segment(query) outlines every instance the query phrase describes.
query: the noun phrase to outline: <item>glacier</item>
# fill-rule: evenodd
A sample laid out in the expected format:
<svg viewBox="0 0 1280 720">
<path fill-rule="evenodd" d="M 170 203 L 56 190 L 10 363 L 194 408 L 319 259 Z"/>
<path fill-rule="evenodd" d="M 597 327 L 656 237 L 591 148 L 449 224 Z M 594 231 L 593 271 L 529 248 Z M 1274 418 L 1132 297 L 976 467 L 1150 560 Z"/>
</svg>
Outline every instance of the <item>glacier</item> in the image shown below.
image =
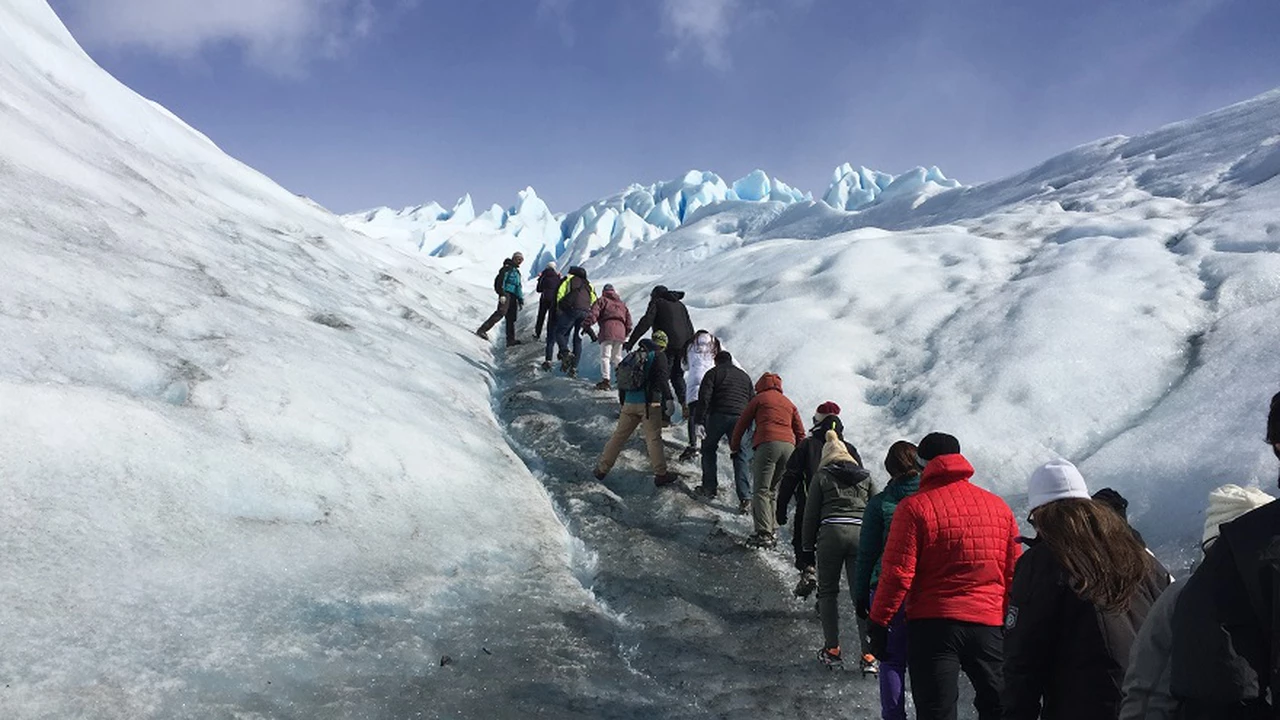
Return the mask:
<svg viewBox="0 0 1280 720">
<path fill-rule="evenodd" d="M 256 718 L 877 716 L 875 684 L 813 667 L 818 636 L 810 605 L 790 599 L 791 566 L 783 553 L 744 553 L 736 544 L 751 526 L 731 508 L 652 486 L 634 444 L 603 484 L 590 479 L 589 463 L 612 427 L 615 405 L 589 388 L 599 367 L 590 352 L 579 383 L 537 370 L 538 348 L 493 349 L 469 333 L 492 308 L 490 281 L 500 259 L 519 249 L 538 267 L 552 260 L 584 263 L 597 283 L 612 282 L 638 313 L 653 283 L 684 290 L 696 324 L 714 330 L 751 374 L 775 370 L 803 412 L 834 399 L 863 455 L 878 459 L 892 441 L 942 429 L 958 435 L 985 485 L 1022 511 L 1028 471 L 1054 454 L 1078 461 L 1093 490 L 1110 485 L 1131 498 L 1131 519 L 1177 575 L 1195 558 L 1206 492 L 1224 481 L 1275 489 L 1276 463 L 1262 439 L 1266 401 L 1275 391 L 1280 289 L 1280 90 L 1139 136 L 1103 138 L 998 181 L 967 187 L 925 167 L 894 176 L 841 164 L 821 200 L 759 170 L 731 183 L 705 170 L 621 191 L 567 214 L 556 213 L 529 187 L 507 207 L 460 201 L 338 217 L 221 152 L 211 140 L 111 78 L 84 53 L 43 0 L 0 3 L 0 227 L 5 257 L 0 303 L 0 493 L 0 715 L 7 718 Z"/>
</svg>

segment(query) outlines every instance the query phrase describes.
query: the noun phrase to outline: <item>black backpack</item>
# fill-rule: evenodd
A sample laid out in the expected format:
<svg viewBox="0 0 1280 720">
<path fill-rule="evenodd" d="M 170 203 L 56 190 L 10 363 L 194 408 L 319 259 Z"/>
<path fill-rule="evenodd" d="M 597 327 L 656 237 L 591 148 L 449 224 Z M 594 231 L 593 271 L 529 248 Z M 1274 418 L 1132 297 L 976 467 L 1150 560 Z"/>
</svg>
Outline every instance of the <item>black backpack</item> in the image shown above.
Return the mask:
<svg viewBox="0 0 1280 720">
<path fill-rule="evenodd" d="M 505 278 L 510 268 L 511 267 L 505 264 L 496 276 L 494 282 L 494 287 L 495 293 L 501 296 L 504 294 L 504 290 Z"/>
<path fill-rule="evenodd" d="M 620 362 L 616 372 L 617 382 L 617 389 L 624 391 L 633 391 L 646 389 L 649 371 L 652 366 L 655 352 L 643 349 L 636 349 L 627 354 Z"/>
</svg>

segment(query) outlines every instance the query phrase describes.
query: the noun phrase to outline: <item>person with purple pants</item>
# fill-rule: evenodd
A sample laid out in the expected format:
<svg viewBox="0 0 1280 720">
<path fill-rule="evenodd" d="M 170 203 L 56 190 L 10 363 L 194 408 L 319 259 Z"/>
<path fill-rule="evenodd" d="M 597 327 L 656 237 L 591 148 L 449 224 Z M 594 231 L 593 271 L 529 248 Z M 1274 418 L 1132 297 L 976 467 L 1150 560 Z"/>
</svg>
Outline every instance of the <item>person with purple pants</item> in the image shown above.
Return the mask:
<svg viewBox="0 0 1280 720">
<path fill-rule="evenodd" d="M 920 473 L 915 444 L 899 440 L 891 446 L 883 464 L 891 479 L 885 490 L 871 498 L 864 513 L 854 579 L 855 608 L 859 618 L 868 618 L 880 570 L 880 564 L 893 515 L 899 502 L 919 490 Z M 878 660 L 882 715 L 883 720 L 906 720 L 905 693 L 908 641 L 904 609 L 900 608 L 889 625 L 886 648 Z"/>
</svg>

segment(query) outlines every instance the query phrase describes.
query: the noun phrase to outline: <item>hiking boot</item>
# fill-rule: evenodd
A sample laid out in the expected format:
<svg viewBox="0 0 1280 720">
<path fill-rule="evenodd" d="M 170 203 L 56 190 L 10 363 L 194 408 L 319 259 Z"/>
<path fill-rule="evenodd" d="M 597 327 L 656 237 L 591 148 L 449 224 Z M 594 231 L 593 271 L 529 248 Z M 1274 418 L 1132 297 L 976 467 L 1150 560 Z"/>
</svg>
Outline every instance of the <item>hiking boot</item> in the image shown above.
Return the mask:
<svg viewBox="0 0 1280 720">
<path fill-rule="evenodd" d="M 746 544 L 751 547 L 761 549 L 771 549 L 776 547 L 777 543 L 777 539 L 775 535 L 771 533 L 755 533 L 746 540 Z"/>
<path fill-rule="evenodd" d="M 475 332 L 476 335 L 481 338 L 486 340 L 490 339 L 486 332 L 482 329 L 477 329 Z"/>
<path fill-rule="evenodd" d="M 561 357 L 561 364 L 560 366 L 561 372 L 568 373 L 576 367 L 575 358 L 573 352 L 566 352 Z"/>
<path fill-rule="evenodd" d="M 878 664 L 876 658 L 870 654 L 864 654 L 860 661 L 860 668 L 863 675 L 878 675 Z"/>
<path fill-rule="evenodd" d="M 598 468 L 593 470 L 593 477 L 598 481 L 602 481 L 606 478 L 607 472 L 603 471 Z"/>
<path fill-rule="evenodd" d="M 699 456 L 699 449 L 695 446 L 690 446 L 685 448 L 679 457 L 679 460 L 683 462 L 690 461 Z"/>
<path fill-rule="evenodd" d="M 793 593 L 797 598 L 806 599 L 817 589 L 816 571 L 812 568 L 806 568 L 802 573 Z"/>
<path fill-rule="evenodd" d="M 540 366 L 542 370 L 546 371 L 550 371 L 552 368 L 552 364 L 550 360 L 544 360 Z"/>
<path fill-rule="evenodd" d="M 843 668 L 843 662 L 839 646 L 832 648 L 824 648 L 818 652 L 818 660 L 824 667 L 834 670 Z"/>
<path fill-rule="evenodd" d="M 694 489 L 694 494 L 699 498 L 709 501 L 715 499 L 717 495 L 717 490 L 705 487 L 701 485 Z"/>
<path fill-rule="evenodd" d="M 739 506 L 739 514 L 744 515 L 749 514 L 751 507 L 751 502 L 748 498 L 740 501 Z"/>
<path fill-rule="evenodd" d="M 593 387 L 598 390 L 608 391 L 612 389 L 611 383 L 609 379 L 603 379 Z"/>
<path fill-rule="evenodd" d="M 524 341 L 517 339 L 511 339 L 506 342 L 506 346 L 509 347 L 516 346 L 524 344 Z"/>
<path fill-rule="evenodd" d="M 659 475 L 655 475 L 654 480 L 655 486 L 660 487 L 672 484 L 679 478 L 678 474 L 668 471 L 667 473 Z"/>
</svg>

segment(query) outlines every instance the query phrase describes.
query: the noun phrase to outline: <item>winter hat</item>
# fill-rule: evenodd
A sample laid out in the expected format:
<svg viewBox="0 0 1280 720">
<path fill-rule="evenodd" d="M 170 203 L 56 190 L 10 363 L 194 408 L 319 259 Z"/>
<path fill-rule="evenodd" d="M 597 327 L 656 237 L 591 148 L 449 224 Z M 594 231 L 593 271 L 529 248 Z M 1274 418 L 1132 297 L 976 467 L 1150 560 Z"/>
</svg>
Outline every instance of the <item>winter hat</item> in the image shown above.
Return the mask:
<svg viewBox="0 0 1280 720">
<path fill-rule="evenodd" d="M 651 292 L 651 297 L 657 297 L 666 295 L 668 291 L 667 287 L 663 285 L 656 285 Z"/>
<path fill-rule="evenodd" d="M 523 253 L 517 252 L 512 255 L 511 259 L 515 264 L 519 264 L 523 262 L 524 258 Z"/>
<path fill-rule="evenodd" d="M 1267 443 L 1274 444 L 1280 443 L 1280 393 L 1278 393 L 1271 399 L 1270 411 L 1267 426 Z"/>
<path fill-rule="evenodd" d="M 960 445 L 957 438 L 948 434 L 935 432 L 925 436 L 918 445 L 917 454 L 920 460 L 929 461 L 942 455 L 957 454 L 961 452 Z"/>
<path fill-rule="evenodd" d="M 835 402 L 827 401 L 818 406 L 816 411 L 815 418 L 817 420 L 824 419 L 828 416 L 840 414 L 840 407 Z"/>
<path fill-rule="evenodd" d="M 652 333 L 652 339 L 653 341 L 659 349 L 664 349 L 668 346 L 669 340 L 667 334 L 663 331 L 657 330 Z"/>
<path fill-rule="evenodd" d="M 611 284 L 607 283 L 602 287 L 602 292 L 607 292 L 614 291 L 615 287 Z"/>
<path fill-rule="evenodd" d="M 820 468 L 832 463 L 841 461 L 855 463 L 857 462 L 848 451 L 845 444 L 834 430 L 828 430 L 825 436 L 825 440 L 819 465 Z"/>
<path fill-rule="evenodd" d="M 1127 519 L 1128 500 L 1118 492 L 1111 488 L 1105 488 L 1093 494 L 1092 499 L 1101 502 L 1114 510 L 1123 518 Z"/>
<path fill-rule="evenodd" d="M 1244 515 L 1273 501 L 1273 497 L 1255 487 L 1243 487 L 1232 484 L 1227 484 L 1210 491 L 1209 502 L 1206 514 L 1202 545 L 1208 543 L 1218 537 L 1221 525 L 1228 523 Z"/>
<path fill-rule="evenodd" d="M 1055 501 L 1074 498 L 1087 500 L 1091 499 L 1084 479 L 1076 467 L 1066 459 L 1058 459 L 1046 463 L 1033 472 L 1028 482 L 1029 509 L 1032 511 L 1044 505 Z"/>
<path fill-rule="evenodd" d="M 552 261 L 547 263 L 546 268 L 553 270 L 558 270 L 558 267 L 556 261 Z"/>
</svg>

